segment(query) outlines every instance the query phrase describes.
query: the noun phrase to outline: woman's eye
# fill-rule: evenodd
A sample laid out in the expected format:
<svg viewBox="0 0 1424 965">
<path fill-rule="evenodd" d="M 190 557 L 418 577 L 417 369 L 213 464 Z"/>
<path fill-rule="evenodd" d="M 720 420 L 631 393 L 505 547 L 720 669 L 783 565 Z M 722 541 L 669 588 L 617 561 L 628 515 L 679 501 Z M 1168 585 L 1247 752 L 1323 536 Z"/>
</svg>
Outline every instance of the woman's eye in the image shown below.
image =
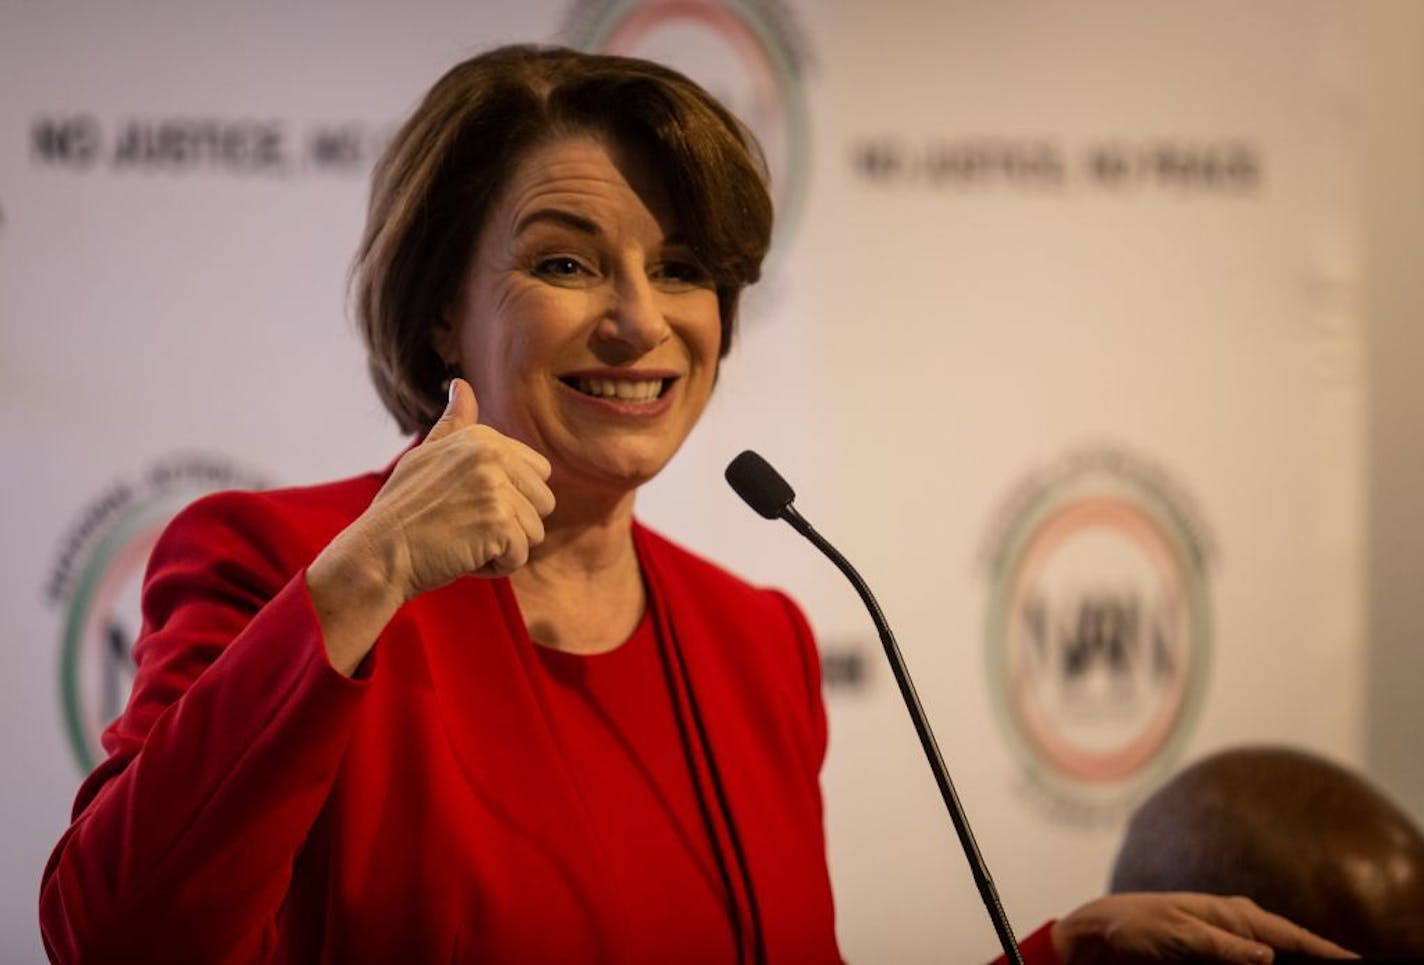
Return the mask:
<svg viewBox="0 0 1424 965">
<path fill-rule="evenodd" d="M 535 273 L 542 276 L 559 279 L 571 279 L 576 278 L 585 273 L 585 268 L 579 260 L 569 256 L 555 256 L 542 259 L 535 265 Z"/>
<path fill-rule="evenodd" d="M 679 285 L 690 286 L 697 286 L 705 283 L 707 278 L 706 272 L 696 263 L 688 261 L 668 261 L 659 265 L 656 271 L 656 277 L 664 281 Z"/>
</svg>

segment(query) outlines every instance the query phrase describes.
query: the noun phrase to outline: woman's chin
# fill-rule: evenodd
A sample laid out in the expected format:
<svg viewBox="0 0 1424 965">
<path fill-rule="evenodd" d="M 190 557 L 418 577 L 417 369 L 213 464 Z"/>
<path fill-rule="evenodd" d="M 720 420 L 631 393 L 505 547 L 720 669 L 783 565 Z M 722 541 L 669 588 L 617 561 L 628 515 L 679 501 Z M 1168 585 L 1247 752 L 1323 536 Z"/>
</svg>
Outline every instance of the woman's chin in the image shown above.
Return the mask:
<svg viewBox="0 0 1424 965">
<path fill-rule="evenodd" d="M 656 477 L 671 457 L 640 453 L 623 453 L 556 461 L 552 484 L 556 495 L 582 493 L 617 498 L 631 495 L 639 488 Z"/>
</svg>

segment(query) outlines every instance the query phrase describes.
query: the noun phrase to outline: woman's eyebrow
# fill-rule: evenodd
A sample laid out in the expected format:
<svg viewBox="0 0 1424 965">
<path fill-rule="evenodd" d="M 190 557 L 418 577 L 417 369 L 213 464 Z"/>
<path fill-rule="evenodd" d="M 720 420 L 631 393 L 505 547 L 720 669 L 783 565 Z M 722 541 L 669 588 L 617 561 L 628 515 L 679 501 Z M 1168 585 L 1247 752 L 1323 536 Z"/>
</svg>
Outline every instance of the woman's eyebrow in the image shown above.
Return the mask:
<svg viewBox="0 0 1424 965">
<path fill-rule="evenodd" d="M 601 234 L 599 226 L 589 219 L 565 210 L 556 208 L 539 208 L 523 216 L 516 225 L 515 234 L 520 234 L 530 226 L 537 223 L 546 222 L 560 225 L 590 236 L 597 236 Z"/>
</svg>

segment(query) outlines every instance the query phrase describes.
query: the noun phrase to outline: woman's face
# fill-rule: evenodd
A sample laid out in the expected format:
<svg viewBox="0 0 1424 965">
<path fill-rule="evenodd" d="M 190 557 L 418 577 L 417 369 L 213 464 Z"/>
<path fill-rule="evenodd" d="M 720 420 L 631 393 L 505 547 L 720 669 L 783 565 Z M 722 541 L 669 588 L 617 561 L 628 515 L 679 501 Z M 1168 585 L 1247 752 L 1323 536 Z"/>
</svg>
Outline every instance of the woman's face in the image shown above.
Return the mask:
<svg viewBox="0 0 1424 965">
<path fill-rule="evenodd" d="M 551 459 L 556 487 L 628 491 L 655 475 L 677 450 L 702 412 L 714 382 L 721 336 L 716 289 L 685 243 L 658 176 L 642 156 L 590 136 L 576 136 L 537 146 L 525 154 L 489 213 L 446 326 L 438 330 L 436 349 L 472 383 L 479 406 L 479 421 L 534 447 Z"/>
</svg>

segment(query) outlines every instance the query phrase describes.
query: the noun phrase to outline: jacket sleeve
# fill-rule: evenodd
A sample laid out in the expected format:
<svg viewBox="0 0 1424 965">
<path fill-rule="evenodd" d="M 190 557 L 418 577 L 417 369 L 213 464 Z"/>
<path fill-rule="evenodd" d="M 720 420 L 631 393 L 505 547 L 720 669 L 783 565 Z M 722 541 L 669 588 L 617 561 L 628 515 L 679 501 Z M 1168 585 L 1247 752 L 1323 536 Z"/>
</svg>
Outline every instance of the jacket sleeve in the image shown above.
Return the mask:
<svg viewBox="0 0 1424 965">
<path fill-rule="evenodd" d="M 364 686 L 330 667 L 303 571 L 311 550 L 262 494 L 230 493 L 201 500 L 175 518 L 154 549 L 143 591 L 144 629 L 135 650 L 137 673 L 127 709 L 103 735 L 108 758 L 83 782 L 70 825 L 49 860 L 41 886 L 40 919 L 46 950 L 54 961 L 260 961 L 274 948 L 276 916 L 287 890 L 292 864 L 331 787 Z"/>
<path fill-rule="evenodd" d="M 1054 922 L 1050 921 L 1041 926 L 1038 930 L 1019 942 L 1018 947 L 1025 965 L 1063 965 L 1052 942 L 1051 931 Z M 1007 965 L 1006 956 L 999 956 L 991 965 Z"/>
</svg>

